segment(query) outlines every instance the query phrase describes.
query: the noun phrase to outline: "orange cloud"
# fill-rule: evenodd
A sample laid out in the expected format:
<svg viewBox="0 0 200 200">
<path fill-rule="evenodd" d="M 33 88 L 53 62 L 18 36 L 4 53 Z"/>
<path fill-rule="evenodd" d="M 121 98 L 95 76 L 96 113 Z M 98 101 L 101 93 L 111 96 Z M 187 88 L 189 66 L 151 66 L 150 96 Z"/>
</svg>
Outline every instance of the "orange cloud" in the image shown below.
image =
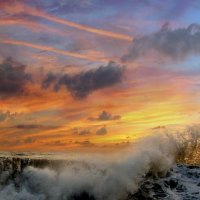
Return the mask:
<svg viewBox="0 0 200 200">
<path fill-rule="evenodd" d="M 42 11 L 31 7 L 20 3 L 15 2 L 17 3 L 12 4 L 12 7 L 10 4 L 6 4 L 6 3 L 2 6 L 7 12 L 14 13 L 22 13 L 20 12 L 26 13 L 30 15 L 40 17 L 50 21 L 65 25 L 78 29 L 84 31 L 92 33 L 106 37 L 110 37 L 110 38 L 122 40 L 131 42 L 133 38 L 130 36 L 124 34 L 116 33 L 100 29 L 98 29 L 91 27 L 83 25 L 67 20 L 56 17 L 48 14 Z"/>
</svg>

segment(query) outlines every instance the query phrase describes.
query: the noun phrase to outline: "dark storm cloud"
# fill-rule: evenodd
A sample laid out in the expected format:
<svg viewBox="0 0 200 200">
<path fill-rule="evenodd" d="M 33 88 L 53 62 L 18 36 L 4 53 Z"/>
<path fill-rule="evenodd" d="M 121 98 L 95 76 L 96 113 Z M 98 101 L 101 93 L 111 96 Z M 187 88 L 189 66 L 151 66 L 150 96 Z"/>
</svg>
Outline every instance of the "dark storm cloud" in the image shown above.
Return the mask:
<svg viewBox="0 0 200 200">
<path fill-rule="evenodd" d="M 78 136 L 83 136 L 91 134 L 90 130 L 88 129 L 79 130 L 78 128 L 74 128 L 73 130 L 73 134 L 80 135 Z"/>
<path fill-rule="evenodd" d="M 123 72 L 123 69 L 113 62 L 111 62 L 106 66 L 102 66 L 96 69 L 80 73 L 72 76 L 70 75 L 66 75 L 62 76 L 55 87 L 57 91 L 63 85 L 65 85 L 70 92 L 71 92 L 74 97 L 79 98 L 83 98 L 87 96 L 92 92 L 96 90 L 108 87 L 113 85 L 121 81 L 122 76 Z"/>
<path fill-rule="evenodd" d="M 96 135 L 103 135 L 107 134 L 107 130 L 106 127 L 101 127 L 103 128 L 100 128 L 96 131 Z"/>
<path fill-rule="evenodd" d="M 158 32 L 138 38 L 134 39 L 131 47 L 127 55 L 126 55 L 121 59 L 125 61 L 132 60 L 133 60 L 139 57 L 145 56 L 146 55 L 150 52 L 156 52 L 161 54 L 172 59 L 177 60 L 182 59 L 188 56 L 192 55 L 196 55 L 200 54 L 200 25 L 198 24 L 192 24 L 190 25 L 186 28 L 180 28 L 173 30 L 170 28 L 168 23 L 167 23 L 163 25 L 163 27 Z"/>
<path fill-rule="evenodd" d="M 25 86 L 28 80 L 31 80 L 31 76 L 29 74 L 25 73 L 26 66 L 19 63 L 15 61 L 11 58 L 6 58 L 0 65 L 0 96 L 10 96 L 14 95 L 23 94 L 25 90 Z"/>
<path fill-rule="evenodd" d="M 55 80 L 56 82 L 57 76 L 51 72 L 49 73 L 48 73 L 47 77 L 43 80 L 42 84 L 42 88 L 44 89 L 49 87 Z"/>
<path fill-rule="evenodd" d="M 112 115 L 111 113 L 104 111 L 102 111 L 97 118 L 93 117 L 89 118 L 89 120 L 94 121 L 94 120 L 105 121 L 114 120 L 118 120 L 122 117 L 119 115 Z"/>
<path fill-rule="evenodd" d="M 57 78 L 57 82 L 54 87 L 56 91 L 60 90 L 61 87 L 64 86 L 68 89 L 75 98 L 84 98 L 88 96 L 91 93 L 97 90 L 105 88 L 116 84 L 120 82 L 122 78 L 124 70 L 124 68 L 120 66 L 113 62 L 109 62 L 106 66 L 101 66 L 97 69 L 93 69 L 73 75 L 66 74 L 62 75 Z M 55 81 L 55 77 L 51 74 L 49 74 L 42 84 L 43 88 L 48 87 L 51 83 Z"/>
</svg>

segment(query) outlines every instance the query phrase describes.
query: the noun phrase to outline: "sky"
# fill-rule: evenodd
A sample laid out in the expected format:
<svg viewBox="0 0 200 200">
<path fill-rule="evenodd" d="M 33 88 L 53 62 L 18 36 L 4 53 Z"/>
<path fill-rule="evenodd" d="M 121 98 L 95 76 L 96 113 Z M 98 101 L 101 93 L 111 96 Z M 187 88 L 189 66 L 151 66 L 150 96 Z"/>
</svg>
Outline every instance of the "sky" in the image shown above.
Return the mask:
<svg viewBox="0 0 200 200">
<path fill-rule="evenodd" d="M 170 0 L 166 1 L 152 0 L 57 0 L 0 0 L 0 151 L 74 151 L 113 150 L 123 148 L 134 142 L 137 138 L 141 138 L 157 130 L 171 128 L 178 130 L 185 126 L 199 123 L 200 115 L 200 26 L 200 2 L 196 0 Z"/>
</svg>

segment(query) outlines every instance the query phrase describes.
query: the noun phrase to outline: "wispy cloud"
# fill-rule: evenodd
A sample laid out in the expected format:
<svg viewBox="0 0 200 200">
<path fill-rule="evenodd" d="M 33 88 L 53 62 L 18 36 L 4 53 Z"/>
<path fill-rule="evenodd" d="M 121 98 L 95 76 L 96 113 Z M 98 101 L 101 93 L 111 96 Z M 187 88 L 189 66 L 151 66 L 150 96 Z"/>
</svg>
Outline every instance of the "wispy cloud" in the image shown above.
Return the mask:
<svg viewBox="0 0 200 200">
<path fill-rule="evenodd" d="M 81 136 L 83 136 L 91 134 L 91 131 L 89 129 L 85 129 L 79 130 L 78 128 L 74 128 L 73 130 L 73 134 Z"/>
<path fill-rule="evenodd" d="M 96 117 L 90 117 L 89 120 L 94 121 L 95 120 L 104 121 L 117 120 L 118 120 L 122 117 L 119 115 L 112 115 L 111 113 L 104 111 L 102 111 L 99 115 L 99 116 L 95 118 Z"/>
<path fill-rule="evenodd" d="M 100 128 L 96 131 L 96 135 L 106 135 L 107 133 L 108 132 L 106 127 L 105 126 Z"/>
</svg>

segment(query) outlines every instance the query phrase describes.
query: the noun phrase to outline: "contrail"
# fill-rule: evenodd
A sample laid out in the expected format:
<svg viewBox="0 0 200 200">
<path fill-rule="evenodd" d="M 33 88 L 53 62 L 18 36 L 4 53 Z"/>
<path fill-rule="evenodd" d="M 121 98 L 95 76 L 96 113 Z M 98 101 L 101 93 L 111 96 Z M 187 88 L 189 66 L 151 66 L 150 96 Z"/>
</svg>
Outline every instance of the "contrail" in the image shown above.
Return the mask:
<svg viewBox="0 0 200 200">
<path fill-rule="evenodd" d="M 11 6 L 7 4 L 4 7 L 7 11 L 13 13 L 13 12 L 18 13 L 24 12 L 28 14 L 46 19 L 50 21 L 69 26 L 74 28 L 96 34 L 115 39 L 123 40 L 131 42 L 133 38 L 130 36 L 123 34 L 116 33 L 104 30 L 98 29 L 88 26 L 83 25 L 67 20 L 62 19 L 48 14 L 37 9 L 30 7 L 26 5 L 23 5 L 19 3 L 15 3 L 15 6 Z"/>
<path fill-rule="evenodd" d="M 27 28 L 35 32 L 46 32 L 55 34 L 60 35 L 64 37 L 66 37 L 68 33 L 65 31 L 64 31 L 50 27 L 50 26 L 38 23 L 34 22 L 36 21 L 27 20 L 22 18 L 23 19 L 17 18 L 4 18 L 0 19 L 0 26 L 9 26 L 13 25 L 22 26 L 25 28 Z"/>
<path fill-rule="evenodd" d="M 106 62 L 108 62 L 108 60 L 103 58 L 97 58 L 90 56 L 86 55 L 82 55 L 77 53 L 67 51 L 54 48 L 47 46 L 39 45 L 26 42 L 17 40 L 5 39 L 7 40 L 0 40 L 0 43 L 2 43 L 14 45 L 29 47 L 35 49 L 46 51 L 47 51 L 63 55 L 77 58 L 91 61 Z"/>
</svg>

